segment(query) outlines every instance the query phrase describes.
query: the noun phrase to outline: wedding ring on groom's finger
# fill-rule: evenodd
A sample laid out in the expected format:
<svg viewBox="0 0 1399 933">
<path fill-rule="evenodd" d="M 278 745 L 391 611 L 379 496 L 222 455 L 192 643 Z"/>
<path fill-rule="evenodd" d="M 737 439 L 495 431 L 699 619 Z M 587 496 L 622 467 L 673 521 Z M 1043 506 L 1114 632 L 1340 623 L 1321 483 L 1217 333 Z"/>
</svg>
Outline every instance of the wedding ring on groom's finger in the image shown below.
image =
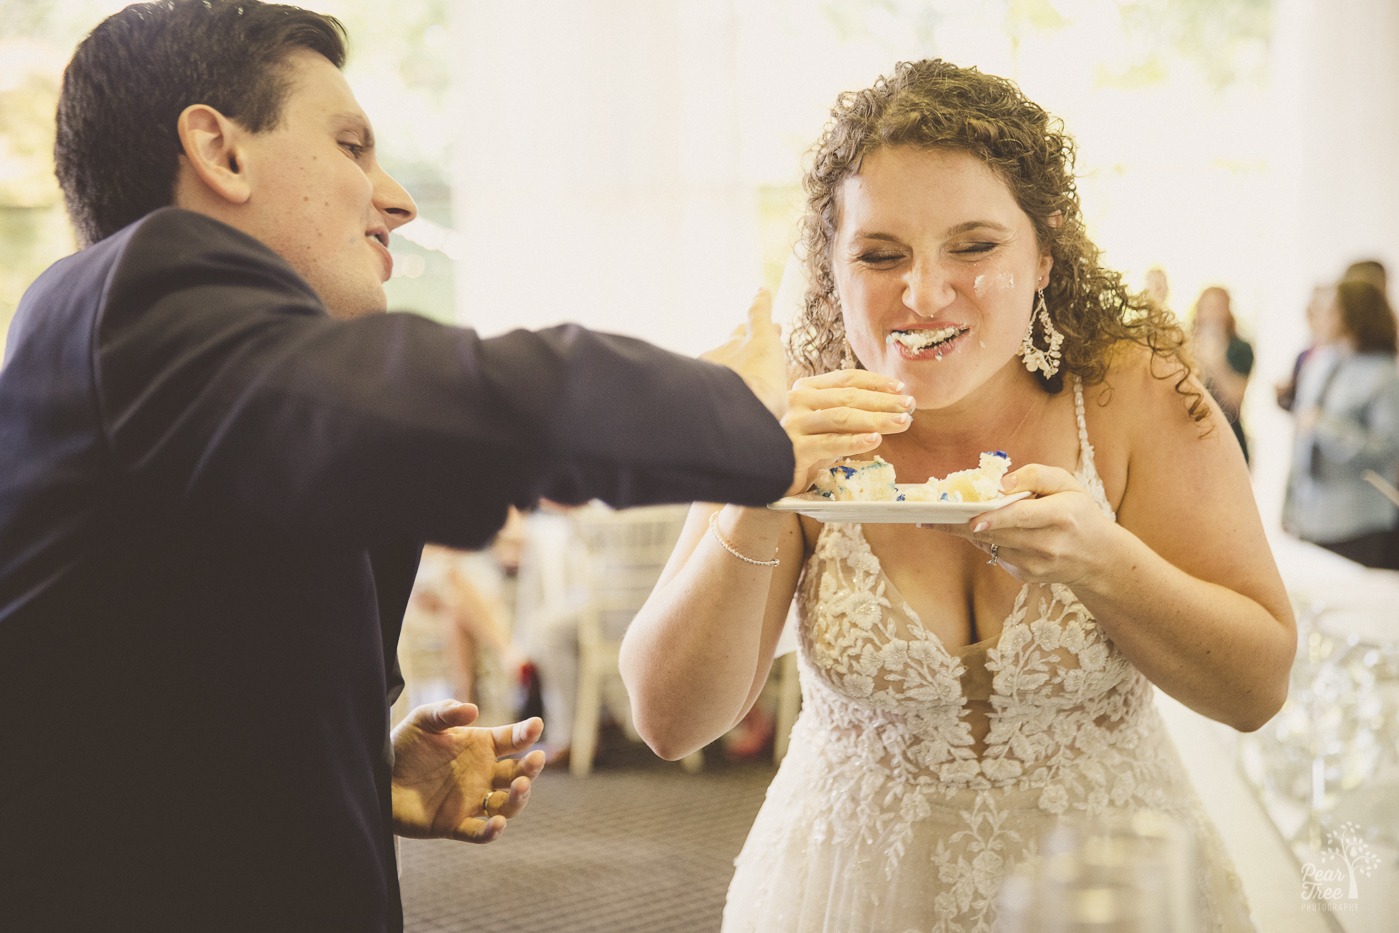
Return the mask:
<svg viewBox="0 0 1399 933">
<path fill-rule="evenodd" d="M 998 565 L 998 544 L 992 543 L 990 549 L 990 558 L 986 563 L 993 566 Z"/>
<path fill-rule="evenodd" d="M 494 792 L 495 791 L 489 791 L 483 796 L 482 810 L 489 818 L 490 799 Z"/>
</svg>

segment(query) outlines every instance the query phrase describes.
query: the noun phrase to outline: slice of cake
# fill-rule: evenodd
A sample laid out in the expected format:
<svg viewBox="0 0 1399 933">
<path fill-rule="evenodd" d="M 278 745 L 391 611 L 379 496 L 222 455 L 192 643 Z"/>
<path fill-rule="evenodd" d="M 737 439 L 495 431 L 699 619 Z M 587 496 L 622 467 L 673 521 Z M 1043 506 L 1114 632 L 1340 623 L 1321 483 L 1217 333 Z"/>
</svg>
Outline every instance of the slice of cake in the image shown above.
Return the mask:
<svg viewBox="0 0 1399 933">
<path fill-rule="evenodd" d="M 1009 457 L 1004 451 L 982 452 L 979 458 L 979 467 L 951 473 L 938 482 L 941 498 L 954 502 L 978 502 L 997 498 L 1001 495 L 1000 484 L 1010 465 Z"/>
<path fill-rule="evenodd" d="M 817 493 L 836 501 L 892 501 L 900 498 L 893 466 L 876 455 L 873 460 L 843 460 L 818 474 L 814 485 Z"/>
<path fill-rule="evenodd" d="M 836 501 L 891 501 L 960 503 L 989 501 L 1001 497 L 1000 482 L 1010 467 L 1010 458 L 1003 450 L 982 452 L 977 468 L 953 472 L 943 478 L 931 477 L 923 484 L 896 484 L 894 467 L 877 455 L 873 460 L 843 460 L 818 474 L 814 486 L 816 493 Z"/>
<path fill-rule="evenodd" d="M 900 485 L 898 489 L 903 500 L 913 502 L 951 502 L 955 503 L 987 501 L 1001 497 L 1000 482 L 1010 467 L 1010 458 L 1003 450 L 983 452 L 980 456 L 978 467 L 951 473 L 944 478 L 930 477 L 926 483 Z"/>
</svg>

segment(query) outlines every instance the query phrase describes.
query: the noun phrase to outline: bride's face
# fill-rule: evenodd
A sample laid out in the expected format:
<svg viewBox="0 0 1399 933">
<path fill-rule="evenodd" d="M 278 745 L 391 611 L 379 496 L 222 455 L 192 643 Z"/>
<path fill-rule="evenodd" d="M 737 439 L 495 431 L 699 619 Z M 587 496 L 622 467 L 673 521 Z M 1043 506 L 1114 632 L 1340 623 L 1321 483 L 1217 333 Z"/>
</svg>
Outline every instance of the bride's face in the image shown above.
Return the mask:
<svg viewBox="0 0 1399 933">
<path fill-rule="evenodd" d="M 942 408 L 962 400 L 999 373 L 1024 369 L 1016 355 L 1029 325 L 1036 290 L 1047 282 L 1052 260 L 1040 250 L 1031 222 L 1002 180 L 974 156 L 954 150 L 926 150 L 903 146 L 878 150 L 865 158 L 859 172 L 849 177 L 838 190 L 837 226 L 832 245 L 832 266 L 847 333 L 854 355 L 867 368 L 902 380 L 921 408 Z"/>
</svg>

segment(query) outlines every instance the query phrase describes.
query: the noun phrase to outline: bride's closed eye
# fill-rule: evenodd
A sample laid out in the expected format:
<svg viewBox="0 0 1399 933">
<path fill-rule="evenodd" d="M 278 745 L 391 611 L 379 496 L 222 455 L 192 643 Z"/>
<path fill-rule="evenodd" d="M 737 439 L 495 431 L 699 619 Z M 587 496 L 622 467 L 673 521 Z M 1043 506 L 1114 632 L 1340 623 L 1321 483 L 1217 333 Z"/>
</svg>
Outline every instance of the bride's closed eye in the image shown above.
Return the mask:
<svg viewBox="0 0 1399 933">
<path fill-rule="evenodd" d="M 879 267 L 889 266 L 899 261 L 903 258 L 902 254 L 895 252 L 880 250 L 859 253 L 854 257 L 854 261 L 863 265 Z"/>
</svg>

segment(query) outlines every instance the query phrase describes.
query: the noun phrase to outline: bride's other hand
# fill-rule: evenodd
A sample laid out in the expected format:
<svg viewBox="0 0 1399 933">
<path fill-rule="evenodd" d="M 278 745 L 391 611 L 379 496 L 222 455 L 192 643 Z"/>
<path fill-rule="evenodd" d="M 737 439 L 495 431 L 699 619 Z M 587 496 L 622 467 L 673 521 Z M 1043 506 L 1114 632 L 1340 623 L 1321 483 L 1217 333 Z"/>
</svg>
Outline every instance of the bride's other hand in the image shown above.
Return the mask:
<svg viewBox="0 0 1399 933">
<path fill-rule="evenodd" d="M 700 355 L 700 359 L 728 367 L 736 372 L 765 406 L 777 417 L 781 417 L 786 410 L 789 381 L 780 326 L 772 321 L 772 295 L 767 289 L 760 289 L 750 306 L 745 323 L 739 325 L 724 344 Z"/>
<path fill-rule="evenodd" d="M 810 486 L 818 471 L 840 459 L 870 452 L 880 446 L 883 435 L 906 431 L 911 424 L 914 398 L 902 394 L 904 385 L 890 377 L 863 370 L 853 369 L 835 371 L 799 379 L 788 394 L 782 423 L 793 443 L 796 467 L 789 495 L 802 492 Z"/>
<path fill-rule="evenodd" d="M 1098 506 L 1072 473 L 1063 469 L 1040 464 L 1029 464 L 1005 476 L 1001 488 L 1007 494 L 1030 490 L 1032 497 L 980 515 L 965 524 L 934 526 L 939 530 L 964 538 L 989 555 L 994 544 L 996 563 L 1021 582 L 1056 583 L 1072 586 L 1086 582 L 1105 570 L 1104 556 L 1113 553 L 1110 537 L 1121 530 Z"/>
</svg>

